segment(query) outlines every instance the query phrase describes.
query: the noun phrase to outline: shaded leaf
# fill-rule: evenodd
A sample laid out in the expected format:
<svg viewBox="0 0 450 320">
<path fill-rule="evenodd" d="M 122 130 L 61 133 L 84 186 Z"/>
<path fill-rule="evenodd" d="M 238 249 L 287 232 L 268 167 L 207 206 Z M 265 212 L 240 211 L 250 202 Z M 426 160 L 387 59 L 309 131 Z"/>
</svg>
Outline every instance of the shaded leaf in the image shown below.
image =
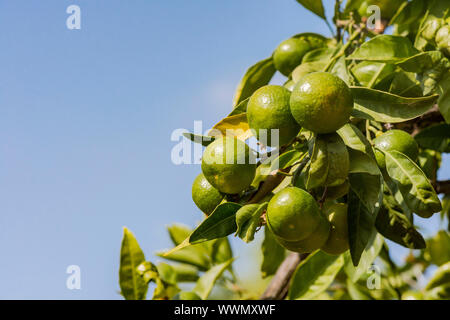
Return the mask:
<svg viewBox="0 0 450 320">
<path fill-rule="evenodd" d="M 435 150 L 439 152 L 450 152 L 450 124 L 446 124 L 442 123 L 443 124 L 436 124 L 425 128 L 420 131 L 414 138 L 417 142 L 421 148 Z"/>
<path fill-rule="evenodd" d="M 382 186 L 382 177 L 379 175 L 374 175 L 366 173 L 350 173 L 349 176 L 349 180 L 351 187 L 354 191 L 360 200 L 364 205 L 372 214 L 376 214 L 381 204 L 383 191 Z"/>
<path fill-rule="evenodd" d="M 366 207 L 354 191 L 353 185 L 348 194 L 348 229 L 350 253 L 352 262 L 354 266 L 358 266 L 361 256 L 367 245 L 374 236 L 376 231 L 374 227 L 375 217 Z"/>
<path fill-rule="evenodd" d="M 414 249 L 422 249 L 426 247 L 426 243 L 422 236 L 414 227 L 406 216 L 401 212 L 389 207 L 383 207 L 379 212 L 376 219 L 375 224 L 378 232 L 388 239 L 397 243 L 407 248 Z"/>
<path fill-rule="evenodd" d="M 374 159 L 374 154 L 370 143 L 363 134 L 357 127 L 352 124 L 346 124 L 337 131 L 337 132 L 343 140 L 348 147 L 353 149 L 364 153 L 369 155 Z"/>
<path fill-rule="evenodd" d="M 285 257 L 285 250 L 278 242 L 268 227 L 265 227 L 265 236 L 261 247 L 262 255 L 263 261 L 262 259 L 261 269 L 262 277 L 265 278 L 275 274 Z"/>
<path fill-rule="evenodd" d="M 373 88 L 388 77 L 392 77 L 395 70 L 395 66 L 391 64 L 381 63 L 377 62 L 363 61 L 357 65 L 351 70 L 353 75 L 360 85 L 366 87 Z"/>
<path fill-rule="evenodd" d="M 305 299 L 311 299 L 317 296 L 329 287 L 344 264 L 344 260 L 342 255 L 338 256 L 333 255 L 329 255 L 322 251 L 318 250 L 310 255 L 299 264 L 292 278 L 288 296 L 290 300 Z"/>
<path fill-rule="evenodd" d="M 428 51 L 426 52 L 422 52 L 397 62 L 397 65 L 407 72 L 417 73 L 421 73 L 427 70 L 431 69 L 444 57 L 441 51 Z"/>
<path fill-rule="evenodd" d="M 349 149 L 350 164 L 350 168 L 349 173 L 367 173 L 371 175 L 381 175 L 380 171 L 375 160 L 365 153 L 355 150 Z"/>
</svg>

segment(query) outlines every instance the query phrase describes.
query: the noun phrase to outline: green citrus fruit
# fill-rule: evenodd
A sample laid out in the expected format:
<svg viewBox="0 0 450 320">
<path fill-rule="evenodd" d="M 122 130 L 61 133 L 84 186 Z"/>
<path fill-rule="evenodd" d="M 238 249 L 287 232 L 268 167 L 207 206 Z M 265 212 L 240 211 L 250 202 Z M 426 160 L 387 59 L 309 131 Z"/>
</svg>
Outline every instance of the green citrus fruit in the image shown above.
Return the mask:
<svg viewBox="0 0 450 320">
<path fill-rule="evenodd" d="M 402 153 L 409 157 L 411 160 L 416 161 L 419 153 L 419 149 L 417 143 L 407 132 L 401 130 L 393 129 L 395 130 L 390 130 L 384 133 L 373 140 L 374 146 L 379 149 L 386 151 L 390 151 L 394 150 Z M 383 153 L 375 149 L 375 154 L 377 162 L 380 168 L 385 169 L 385 157 Z"/>
<path fill-rule="evenodd" d="M 367 11 L 368 7 L 372 5 L 377 5 L 380 9 L 380 13 L 383 18 L 387 19 L 391 19 L 395 14 L 404 0 L 367 0 L 363 2 L 358 10 L 358 13 L 362 16 L 369 16 L 373 14 L 373 12 Z"/>
<path fill-rule="evenodd" d="M 192 198 L 194 202 L 201 211 L 208 215 L 213 212 L 223 199 L 223 195 L 209 183 L 201 172 L 196 178 L 193 183 L 192 188 Z"/>
<path fill-rule="evenodd" d="M 266 214 L 267 223 L 272 232 L 278 237 L 288 241 L 296 241 L 305 239 L 312 234 L 319 224 L 321 219 L 321 213 L 315 200 L 308 192 L 296 187 L 287 187 L 276 194 L 269 202 Z"/>
<path fill-rule="evenodd" d="M 439 29 L 443 26 L 444 21 L 441 19 L 435 18 L 431 18 L 433 19 L 428 20 L 425 25 L 421 34 L 421 36 L 429 42 L 433 43 L 435 42 L 435 38 Z"/>
<path fill-rule="evenodd" d="M 450 57 L 450 24 L 449 24 L 439 29 L 436 35 L 435 40 L 439 50 L 441 50 L 446 56 Z"/>
<path fill-rule="evenodd" d="M 312 49 L 311 45 L 307 40 L 300 38 L 290 38 L 283 41 L 275 50 L 273 54 L 273 58 L 274 64 L 276 69 L 282 73 L 283 75 L 288 76 L 301 62 L 303 57 L 306 53 Z"/>
<path fill-rule="evenodd" d="M 345 182 L 339 185 L 331 187 L 327 187 L 326 199 L 329 200 L 335 200 L 340 198 L 347 194 L 349 190 L 350 186 L 349 182 L 346 180 Z M 315 194 L 320 195 L 324 194 L 324 189 L 325 188 L 321 187 L 315 190 Z"/>
<path fill-rule="evenodd" d="M 348 233 L 347 214 L 347 210 L 348 208 L 346 204 L 338 203 L 324 206 L 323 210 L 328 219 L 331 224 L 331 228 L 328 240 L 326 242 L 321 248 L 326 253 L 334 255 L 338 255 L 344 252 L 349 249 Z"/>
<path fill-rule="evenodd" d="M 197 294 L 193 292 L 181 291 L 172 299 L 175 300 L 202 300 Z"/>
<path fill-rule="evenodd" d="M 353 108 L 353 99 L 351 91 L 344 81 L 338 77 L 329 73 L 321 72 L 315 72 L 307 75 L 300 79 L 296 85 L 291 95 L 290 102 L 291 112 L 294 118 L 302 127 L 307 129 L 316 133 L 329 133 L 334 132 L 347 123 Z"/>
<path fill-rule="evenodd" d="M 330 223 L 323 217 L 321 217 L 319 224 L 315 230 L 306 238 L 302 240 L 296 241 L 288 241 L 278 237 L 277 238 L 278 241 L 282 246 L 291 251 L 302 253 L 310 253 L 322 247 L 326 242 L 329 236 L 330 230 Z"/>
<path fill-rule="evenodd" d="M 273 85 L 268 85 L 262 87 L 255 91 L 249 100 L 247 107 L 247 117 L 250 128 L 256 131 L 256 137 L 260 140 L 265 137 L 265 144 L 271 146 L 281 146 L 286 144 L 292 140 L 298 133 L 300 128 L 292 116 L 289 105 L 291 92 L 287 89 L 281 86 Z M 278 140 L 272 133 L 272 129 L 278 130 Z"/>
<path fill-rule="evenodd" d="M 254 179 L 256 170 L 255 156 L 246 143 L 234 137 L 225 136 L 217 139 L 206 147 L 202 160 L 202 171 L 205 177 L 212 186 L 221 192 L 229 194 L 237 194 L 249 187 Z"/>
</svg>

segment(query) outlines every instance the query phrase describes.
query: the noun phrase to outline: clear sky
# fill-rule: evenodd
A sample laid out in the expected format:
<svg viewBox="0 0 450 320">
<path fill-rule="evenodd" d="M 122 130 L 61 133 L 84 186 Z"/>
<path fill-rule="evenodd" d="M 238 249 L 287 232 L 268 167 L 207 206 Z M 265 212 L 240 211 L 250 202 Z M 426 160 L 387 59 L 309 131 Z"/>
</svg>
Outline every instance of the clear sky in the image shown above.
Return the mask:
<svg viewBox="0 0 450 320">
<path fill-rule="evenodd" d="M 171 161 L 170 152 L 175 143 L 169 140 L 172 130 L 179 128 L 193 129 L 194 120 L 202 120 L 206 130 L 230 111 L 234 90 L 246 68 L 255 62 L 269 56 L 278 43 L 296 33 L 308 31 L 330 35 L 326 25 L 318 18 L 304 9 L 293 0 L 234 0 L 226 1 L 138 0 L 130 1 L 108 0 L 6 0 L 0 2 L 0 250 L 0 298 L 49 299 L 118 299 L 118 267 L 122 227 L 127 226 L 133 231 L 149 259 L 158 262 L 152 253 L 171 244 L 164 227 L 176 221 L 193 226 L 203 217 L 191 201 L 191 182 L 200 171 L 199 165 L 174 166 Z M 66 267 L 80 265 L 82 290 L 67 290 L 66 285 Z M 66 8 L 73 4 L 81 6 L 82 30 L 68 30 Z M 240 257 L 244 247 L 236 240 L 232 244 Z M 448 166 L 442 177 L 449 178 Z"/>
</svg>

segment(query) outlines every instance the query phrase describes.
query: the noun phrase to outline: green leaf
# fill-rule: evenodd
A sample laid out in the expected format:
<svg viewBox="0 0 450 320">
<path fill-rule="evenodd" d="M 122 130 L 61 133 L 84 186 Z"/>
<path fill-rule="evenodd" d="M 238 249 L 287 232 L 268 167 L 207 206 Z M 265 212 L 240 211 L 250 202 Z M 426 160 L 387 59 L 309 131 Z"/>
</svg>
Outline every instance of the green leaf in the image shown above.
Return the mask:
<svg viewBox="0 0 450 320">
<path fill-rule="evenodd" d="M 406 216 L 402 213 L 390 207 L 385 205 L 379 212 L 376 219 L 375 224 L 378 232 L 388 239 L 397 243 L 407 248 L 414 249 L 423 249 L 427 246 L 422 236 L 414 227 Z"/>
<path fill-rule="evenodd" d="M 363 134 L 357 127 L 352 124 L 346 124 L 337 131 L 337 132 L 343 140 L 346 145 L 350 148 L 364 153 L 369 155 L 374 159 L 374 154 L 370 143 Z"/>
<path fill-rule="evenodd" d="M 245 74 L 237 88 L 233 102 L 233 106 L 237 106 L 240 102 L 248 98 L 258 89 L 263 86 L 268 84 L 272 78 L 276 71 L 273 61 L 272 57 L 271 57 L 257 63 L 248 69 Z"/>
<path fill-rule="evenodd" d="M 353 282 L 348 277 L 346 282 L 347 286 L 347 289 L 350 296 L 352 300 L 375 300 L 370 294 L 367 288 L 365 288 L 358 284 Z"/>
<path fill-rule="evenodd" d="M 271 172 L 274 170 L 280 169 L 281 170 L 287 168 L 291 166 L 300 160 L 300 159 L 306 154 L 297 150 L 291 150 L 282 154 L 271 162 L 271 166 L 270 171 Z"/>
<path fill-rule="evenodd" d="M 312 50 L 305 54 L 302 60 L 302 63 L 320 61 L 327 60 L 331 59 L 333 55 L 336 51 L 336 48 L 330 47 L 322 47 L 324 48 L 319 48 Z"/>
<path fill-rule="evenodd" d="M 132 232 L 124 227 L 124 233 L 122 241 L 120 257 L 119 282 L 122 296 L 127 300 L 144 300 L 148 289 L 148 285 L 144 281 L 140 275 L 138 274 L 137 267 L 145 261 L 145 256 Z"/>
<path fill-rule="evenodd" d="M 335 75 L 341 78 L 347 85 L 351 85 L 351 81 L 349 72 L 348 71 L 347 62 L 344 56 L 340 58 L 339 58 L 333 66 L 330 72 Z"/>
<path fill-rule="evenodd" d="M 305 300 L 312 299 L 326 290 L 332 283 L 344 264 L 343 256 L 329 255 L 319 250 L 310 255 L 299 264 L 292 278 L 288 296 L 290 300 L 307 299 Z"/>
<path fill-rule="evenodd" d="M 320 186 L 335 186 L 344 183 L 347 177 L 349 168 L 349 158 L 347 149 L 342 139 L 336 134 L 331 134 L 329 135 L 321 135 L 315 137 L 311 156 L 311 163 L 306 185 L 309 190 Z"/>
<path fill-rule="evenodd" d="M 183 136 L 195 143 L 198 143 L 204 145 L 202 146 L 207 146 L 212 143 L 215 139 L 215 138 L 210 136 L 206 136 L 185 132 L 187 133 L 183 133 Z"/>
<path fill-rule="evenodd" d="M 348 225 L 349 243 L 351 259 L 354 266 L 358 266 L 360 260 L 363 252 L 368 244 L 374 236 L 375 230 L 374 225 L 375 217 L 366 207 L 355 192 L 352 186 L 348 194 Z"/>
<path fill-rule="evenodd" d="M 265 236 L 261 246 L 262 256 L 261 272 L 263 278 L 270 276 L 275 274 L 285 257 L 285 250 L 278 242 L 268 227 L 265 227 L 264 230 Z"/>
<path fill-rule="evenodd" d="M 421 148 L 435 150 L 439 152 L 450 152 L 450 124 L 441 123 L 427 127 L 423 129 L 414 137 L 417 142 Z"/>
<path fill-rule="evenodd" d="M 324 8 L 322 2 L 322 0 L 297 0 L 297 2 L 304 6 L 304 7 L 320 17 L 326 20 L 326 18 Z"/>
<path fill-rule="evenodd" d="M 427 70 L 431 69 L 444 57 L 441 51 L 428 51 L 426 52 L 422 52 L 397 62 L 397 65 L 404 70 L 408 72 L 417 73 L 421 73 Z"/>
<path fill-rule="evenodd" d="M 413 119 L 420 116 L 431 108 L 436 102 L 439 96 L 435 95 L 423 97 L 413 98 L 403 97 L 386 92 L 362 87 L 351 87 L 355 103 L 353 114 L 354 117 L 390 123 L 398 123 Z"/>
<path fill-rule="evenodd" d="M 247 112 L 247 108 L 248 102 L 250 98 L 248 98 L 246 99 L 241 101 L 233 110 L 228 116 L 231 116 L 239 114 L 246 113 Z"/>
<path fill-rule="evenodd" d="M 156 255 L 165 259 L 172 261 L 188 264 L 197 267 L 203 271 L 207 270 L 211 265 L 211 260 L 209 256 L 209 252 L 207 251 L 206 247 L 201 244 L 197 245 L 187 246 L 186 247 L 176 250 L 165 251 L 161 252 L 157 252 Z"/>
<path fill-rule="evenodd" d="M 349 149 L 350 164 L 350 168 L 349 173 L 367 173 L 371 175 L 381 175 L 380 171 L 375 160 L 367 154 L 360 151 Z"/>
<path fill-rule="evenodd" d="M 354 60 L 360 60 L 389 63 L 393 63 L 401 61 L 419 53 L 418 49 L 415 49 L 409 39 L 401 36 L 385 35 L 379 35 L 364 43 L 350 55 L 347 59 Z"/>
<path fill-rule="evenodd" d="M 189 238 L 189 243 L 194 244 L 220 238 L 225 237 L 235 232 L 237 228 L 236 223 L 236 213 L 242 206 L 239 204 L 231 202 L 227 202 L 219 205 L 192 233 Z"/>
<path fill-rule="evenodd" d="M 427 246 L 426 250 L 424 254 L 425 258 L 430 262 L 438 266 L 445 264 L 450 260 L 450 237 L 449 233 L 441 229 L 433 238 L 427 240 Z"/>
<path fill-rule="evenodd" d="M 195 282 L 199 278 L 198 273 L 198 269 L 195 267 L 187 264 L 183 264 L 177 263 L 179 264 L 175 264 L 171 265 L 176 275 L 176 282 Z"/>
<path fill-rule="evenodd" d="M 230 260 L 221 264 L 215 266 L 210 269 L 201 276 L 198 280 L 193 290 L 202 300 L 206 300 L 213 288 L 215 283 L 220 277 L 223 273 L 232 263 L 234 259 L 230 259 Z"/>
<path fill-rule="evenodd" d="M 192 233 L 192 230 L 188 227 L 184 225 L 180 224 L 174 224 L 167 227 L 167 228 L 170 238 L 175 246 L 179 245 L 181 243 Z"/>
<path fill-rule="evenodd" d="M 377 62 L 363 61 L 357 65 L 351 70 L 353 75 L 360 85 L 366 87 L 373 88 L 388 77 L 392 77 L 395 70 L 395 66 L 391 64 L 381 63 Z"/>
<path fill-rule="evenodd" d="M 447 72 L 447 74 L 444 78 L 439 81 L 437 88 L 437 93 L 439 94 L 439 98 L 437 102 L 440 111 L 444 118 L 447 123 L 450 123 L 450 72 Z"/>
<path fill-rule="evenodd" d="M 381 175 L 374 175 L 367 173 L 349 173 L 349 180 L 351 187 L 354 191 L 360 200 L 364 205 L 372 214 L 376 214 L 381 204 L 382 198 L 382 179 Z"/>
<path fill-rule="evenodd" d="M 347 252 L 344 256 L 345 260 L 345 264 L 344 269 L 349 278 L 353 282 L 357 282 L 363 275 L 367 274 L 370 268 L 380 253 L 384 243 L 383 237 L 375 232 L 372 232 L 362 253 L 358 265 L 355 267 L 352 262 L 351 254 Z"/>
<path fill-rule="evenodd" d="M 450 261 L 443 264 L 434 272 L 433 276 L 426 285 L 425 290 L 430 290 L 437 287 L 450 284 Z"/>
<path fill-rule="evenodd" d="M 422 89 L 420 83 L 416 78 L 416 74 L 408 72 L 401 71 L 397 71 L 390 85 L 389 92 L 396 95 L 406 97 L 422 97 L 423 95 Z"/>
<path fill-rule="evenodd" d="M 261 204 L 248 204 L 242 207 L 238 210 L 236 214 L 236 218 L 237 230 L 235 235 L 239 236 L 243 240 L 247 243 L 253 241 L 255 233 L 258 227 L 261 226 L 261 216 L 263 212 L 267 206 L 267 202 L 265 202 Z"/>
<path fill-rule="evenodd" d="M 438 212 L 442 209 L 440 201 L 430 182 L 420 168 L 410 159 L 405 155 L 395 150 L 393 151 L 384 151 L 387 171 L 389 175 L 398 187 L 406 203 L 411 210 L 422 217 L 426 218 L 430 217 L 433 213 Z"/>
<path fill-rule="evenodd" d="M 303 77 L 308 74 L 315 72 L 318 72 L 323 70 L 326 65 L 326 61 L 315 61 L 311 62 L 307 62 L 303 63 L 296 67 L 292 73 L 292 80 L 296 83 Z"/>
<path fill-rule="evenodd" d="M 231 246 L 227 237 L 223 237 L 215 240 L 211 242 L 211 252 L 212 262 L 215 264 L 219 264 L 227 261 L 233 258 L 233 253 L 231 247 Z"/>
</svg>

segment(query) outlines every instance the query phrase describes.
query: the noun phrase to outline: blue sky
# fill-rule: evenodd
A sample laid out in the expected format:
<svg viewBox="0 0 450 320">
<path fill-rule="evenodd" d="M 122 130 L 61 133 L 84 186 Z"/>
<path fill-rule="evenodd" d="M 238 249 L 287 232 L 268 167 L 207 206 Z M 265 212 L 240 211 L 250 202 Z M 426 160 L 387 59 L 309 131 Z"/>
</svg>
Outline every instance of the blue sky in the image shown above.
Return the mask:
<svg viewBox="0 0 450 320">
<path fill-rule="evenodd" d="M 202 217 L 192 202 L 190 192 L 192 181 L 201 169 L 196 165 L 176 166 L 171 163 L 170 152 L 175 143 L 169 140 L 172 131 L 177 128 L 193 129 L 194 120 L 202 120 L 206 129 L 229 112 L 235 87 L 248 66 L 268 56 L 280 41 L 298 32 L 310 31 L 330 35 L 326 25 L 318 18 L 307 12 L 293 0 L 195 1 L 168 0 L 164 1 L 13 0 L 0 2 L 0 153 L 0 251 L 2 255 L 0 266 L 0 298 L 81 299 L 117 299 L 119 251 L 123 225 L 129 227 L 137 237 L 148 258 L 157 261 L 152 253 L 171 244 L 164 227 L 176 221 L 194 226 Z M 73 4 L 81 6 L 82 30 L 66 29 L 66 8 Z M 81 266 L 81 290 L 67 290 L 66 285 L 66 267 L 73 264 Z M 242 244 L 233 240 L 234 247 L 242 257 Z M 442 177 L 449 178 L 448 166 Z"/>
</svg>

